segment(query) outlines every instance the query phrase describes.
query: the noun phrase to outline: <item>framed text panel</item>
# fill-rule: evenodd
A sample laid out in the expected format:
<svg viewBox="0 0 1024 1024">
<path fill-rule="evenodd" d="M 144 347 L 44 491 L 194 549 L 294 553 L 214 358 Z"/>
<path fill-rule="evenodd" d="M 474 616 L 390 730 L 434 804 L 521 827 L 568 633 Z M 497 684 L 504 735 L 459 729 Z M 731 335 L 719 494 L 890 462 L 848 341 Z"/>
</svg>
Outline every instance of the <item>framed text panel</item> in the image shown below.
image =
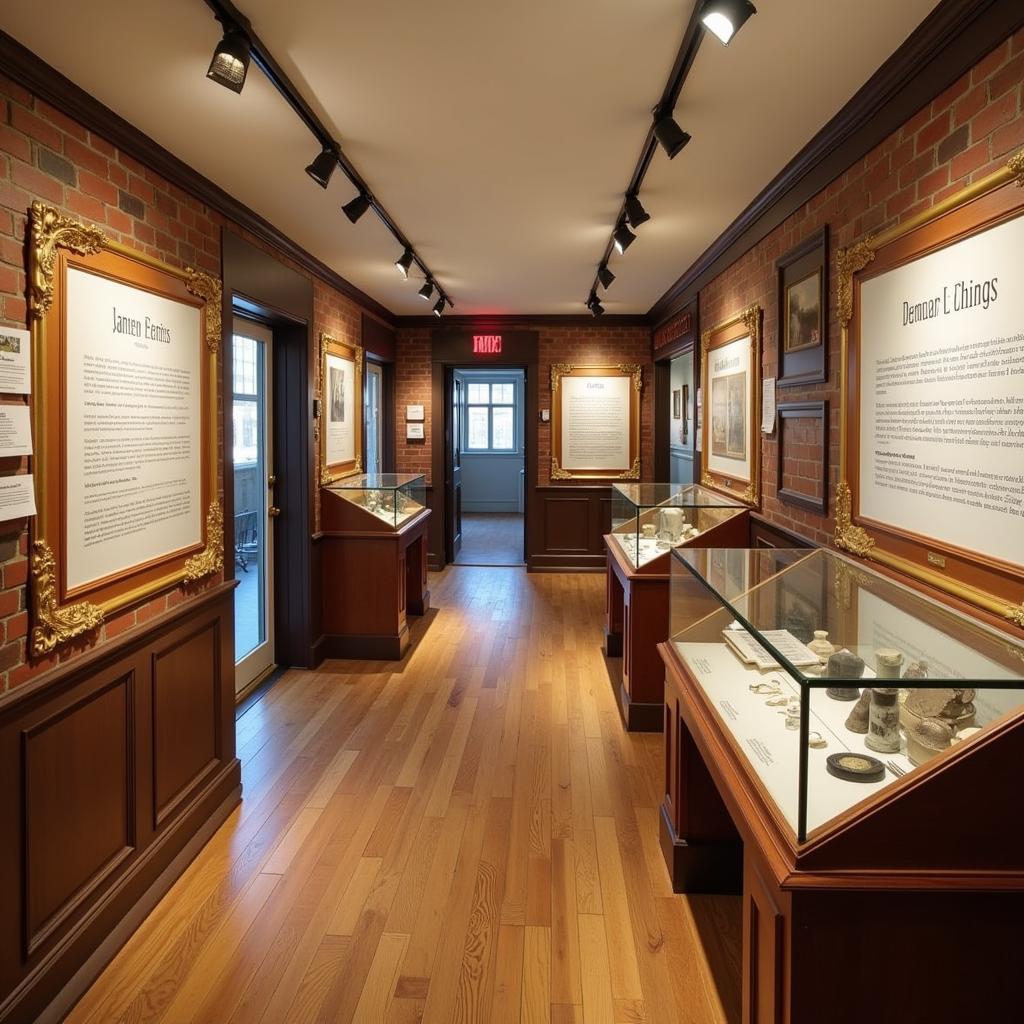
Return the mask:
<svg viewBox="0 0 1024 1024">
<path fill-rule="evenodd" d="M 1024 184 L 1024 153 L 998 171 L 907 222 L 839 253 L 839 312 L 842 356 L 841 463 L 836 499 L 836 545 L 843 549 L 882 562 L 1024 626 L 1024 263 L 1024 196 L 1014 183 Z"/>
<path fill-rule="evenodd" d="M 725 491 L 756 507 L 760 498 L 760 384 L 761 308 L 754 304 L 702 334 L 701 362 L 703 417 L 701 455 L 703 485 Z"/>
<path fill-rule="evenodd" d="M 638 364 L 622 364 L 615 366 L 580 366 L 569 364 L 553 364 L 551 368 L 552 412 L 552 432 L 551 479 L 640 479 L 640 408 L 642 389 L 642 367 Z"/>
<path fill-rule="evenodd" d="M 200 271 L 177 269 L 106 238 L 103 234 L 35 201 L 31 211 L 30 312 L 33 334 L 37 506 L 32 547 L 33 654 L 43 654 L 99 626 L 110 613 L 176 584 L 220 573 L 223 567 L 223 524 L 218 492 L 217 419 L 217 366 L 221 329 L 221 283 Z"/>
<path fill-rule="evenodd" d="M 362 452 L 363 391 L 362 386 L 363 352 L 360 346 L 340 341 L 325 333 L 320 335 L 320 413 L 319 417 L 320 481 L 322 485 L 362 471 Z"/>
</svg>

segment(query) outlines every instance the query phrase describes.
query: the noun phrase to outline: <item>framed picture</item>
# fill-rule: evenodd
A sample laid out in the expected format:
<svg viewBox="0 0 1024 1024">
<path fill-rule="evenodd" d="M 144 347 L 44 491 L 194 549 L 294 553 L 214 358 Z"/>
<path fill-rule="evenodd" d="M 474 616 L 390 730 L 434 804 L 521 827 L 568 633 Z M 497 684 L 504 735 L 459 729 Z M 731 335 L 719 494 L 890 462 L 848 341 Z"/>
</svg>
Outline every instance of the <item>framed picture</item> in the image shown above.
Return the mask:
<svg viewBox="0 0 1024 1024">
<path fill-rule="evenodd" d="M 783 387 L 827 382 L 828 322 L 828 293 L 829 233 L 827 225 L 776 261 L 779 309 L 778 316 L 779 332 L 777 385 Z"/>
<path fill-rule="evenodd" d="M 30 212 L 30 313 L 35 382 L 33 400 L 38 515 L 33 526 L 31 558 L 32 611 L 31 650 L 38 657 L 98 627 L 111 613 L 184 581 L 195 581 L 222 573 L 224 543 L 217 456 L 218 360 L 221 337 L 221 286 L 219 281 L 195 270 L 180 270 L 107 238 L 99 229 L 76 221 L 36 201 Z"/>
<path fill-rule="evenodd" d="M 615 366 L 580 366 L 556 363 L 551 366 L 551 385 L 553 404 L 551 455 L 551 479 L 640 479 L 640 411 L 642 388 L 642 367 L 638 364 L 622 364 Z"/>
<path fill-rule="evenodd" d="M 824 515 L 827 511 L 828 489 L 828 443 L 829 417 L 827 400 L 781 403 L 777 406 L 778 424 L 777 495 L 780 501 Z"/>
<path fill-rule="evenodd" d="M 673 419 L 678 420 L 682 418 L 682 388 L 673 389 L 672 395 L 673 407 Z"/>
<path fill-rule="evenodd" d="M 760 446 L 758 437 L 760 396 L 761 308 L 754 304 L 702 334 L 701 364 L 704 435 L 702 439 L 702 484 L 725 491 L 756 507 L 760 499 Z"/>
<path fill-rule="evenodd" d="M 840 463 L 835 504 L 835 546 L 914 577 L 1024 628 L 1024 531 L 1020 517 L 1024 448 L 1020 443 L 1024 348 L 1019 343 L 1024 295 L 1024 151 L 997 170 L 913 218 L 837 253 L 837 316 L 840 327 Z"/>
<path fill-rule="evenodd" d="M 682 412 L 680 420 L 680 442 L 685 445 L 688 444 L 688 425 L 690 414 L 689 389 L 689 385 L 685 384 L 681 388 L 681 400 Z"/>
<path fill-rule="evenodd" d="M 362 390 L 363 352 L 360 346 L 341 341 L 323 332 L 320 337 L 320 385 L 321 395 L 319 423 L 320 483 L 324 485 L 346 476 L 361 472 L 362 460 Z"/>
</svg>

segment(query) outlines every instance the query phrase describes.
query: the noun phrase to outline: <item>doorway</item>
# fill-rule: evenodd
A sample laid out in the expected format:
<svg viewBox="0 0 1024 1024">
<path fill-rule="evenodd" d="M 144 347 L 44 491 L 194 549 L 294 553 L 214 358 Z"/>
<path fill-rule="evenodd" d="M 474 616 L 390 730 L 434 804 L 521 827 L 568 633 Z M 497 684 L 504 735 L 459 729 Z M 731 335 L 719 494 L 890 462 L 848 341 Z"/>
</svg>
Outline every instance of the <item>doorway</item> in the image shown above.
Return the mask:
<svg viewBox="0 0 1024 1024">
<path fill-rule="evenodd" d="M 384 378 L 383 369 L 380 364 L 367 360 L 365 368 L 364 403 L 365 435 L 365 447 L 366 451 L 365 466 L 366 473 L 375 475 L 384 472 Z"/>
<path fill-rule="evenodd" d="M 525 563 L 525 416 L 526 374 L 522 368 L 451 369 L 449 432 L 449 452 L 451 562 L 462 565 L 521 565 Z"/>
<path fill-rule="evenodd" d="M 696 481 L 695 465 L 696 390 L 694 386 L 694 355 L 691 349 L 671 359 L 669 366 L 670 394 L 671 398 L 669 434 L 669 482 L 679 484 L 690 484 Z"/>
<path fill-rule="evenodd" d="M 273 504 L 273 428 L 270 397 L 273 393 L 273 335 L 268 328 L 255 322 L 235 317 L 232 327 L 232 413 L 234 480 L 234 568 L 238 585 L 234 594 L 235 626 L 235 696 L 246 693 L 275 667 L 274 616 L 274 561 L 272 519 L 278 511 Z"/>
</svg>

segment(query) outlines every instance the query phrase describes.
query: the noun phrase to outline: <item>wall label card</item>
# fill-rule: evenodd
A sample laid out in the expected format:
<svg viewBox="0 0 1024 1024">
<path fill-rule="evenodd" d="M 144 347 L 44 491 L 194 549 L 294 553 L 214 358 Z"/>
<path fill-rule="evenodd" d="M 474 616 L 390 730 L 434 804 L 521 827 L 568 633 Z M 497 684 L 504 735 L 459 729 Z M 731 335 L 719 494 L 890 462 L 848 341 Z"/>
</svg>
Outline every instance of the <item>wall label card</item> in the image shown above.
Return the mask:
<svg viewBox="0 0 1024 1024">
<path fill-rule="evenodd" d="M 29 331 L 6 327 L 0 327 L 0 393 L 19 394 L 31 394 L 31 337 Z"/>
<path fill-rule="evenodd" d="M 19 474 L 10 476 L 0 477 L 0 523 L 36 515 L 36 509 L 33 474 Z"/>
<path fill-rule="evenodd" d="M 406 405 L 406 421 L 416 421 L 414 422 L 424 421 L 425 417 L 424 405 Z"/>
<path fill-rule="evenodd" d="M 424 423 L 408 423 L 406 427 L 406 438 L 412 440 L 422 440 L 425 436 Z"/>
<path fill-rule="evenodd" d="M 0 404 L 0 457 L 15 457 L 32 455 L 31 419 L 29 406 L 21 404 Z"/>
</svg>

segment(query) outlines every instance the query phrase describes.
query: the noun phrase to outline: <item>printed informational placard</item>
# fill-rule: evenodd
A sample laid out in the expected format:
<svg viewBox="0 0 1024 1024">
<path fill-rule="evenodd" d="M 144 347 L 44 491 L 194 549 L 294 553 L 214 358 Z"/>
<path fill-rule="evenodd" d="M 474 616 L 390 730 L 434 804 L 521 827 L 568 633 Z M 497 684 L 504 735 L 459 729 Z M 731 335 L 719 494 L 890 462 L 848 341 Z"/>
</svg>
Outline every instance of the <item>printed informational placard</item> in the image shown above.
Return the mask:
<svg viewBox="0 0 1024 1024">
<path fill-rule="evenodd" d="M 355 402 L 355 361 L 328 353 L 325 360 L 326 384 L 325 432 L 327 464 L 332 465 L 355 459 L 355 436 L 354 419 L 362 413 Z"/>
<path fill-rule="evenodd" d="M 1017 565 L 1024 565 L 1024 265 L 1024 217 L 1018 217 L 861 283 L 859 518 Z"/>
<path fill-rule="evenodd" d="M 0 523 L 36 515 L 36 509 L 34 489 L 34 479 L 31 473 L 0 477 Z"/>
<path fill-rule="evenodd" d="M 31 419 L 29 407 L 22 404 L 0 404 L 0 457 L 17 457 L 32 455 Z"/>
<path fill-rule="evenodd" d="M 630 390 L 633 378 L 626 376 L 581 376 L 562 377 L 561 414 L 561 468 L 569 472 L 594 469 L 627 471 L 630 467 Z"/>
<path fill-rule="evenodd" d="M 69 591 L 201 544 L 202 538 L 201 481 L 201 318 L 199 309 L 71 266 L 67 272 L 65 423 L 66 463 L 66 584 Z"/>
<path fill-rule="evenodd" d="M 425 436 L 424 423 L 408 423 L 406 429 L 406 438 L 412 440 L 422 440 Z"/>
<path fill-rule="evenodd" d="M 30 333 L 25 330 L 7 327 L 0 327 L 0 393 L 21 394 L 31 394 L 31 356 Z"/>
<path fill-rule="evenodd" d="M 425 420 L 424 405 L 406 405 L 406 420 L 418 422 Z"/>
<path fill-rule="evenodd" d="M 752 452 L 749 444 L 754 382 L 751 372 L 751 338 L 746 336 L 709 350 L 707 375 L 709 391 L 710 441 L 706 464 L 712 471 L 744 481 L 752 479 Z"/>
</svg>

